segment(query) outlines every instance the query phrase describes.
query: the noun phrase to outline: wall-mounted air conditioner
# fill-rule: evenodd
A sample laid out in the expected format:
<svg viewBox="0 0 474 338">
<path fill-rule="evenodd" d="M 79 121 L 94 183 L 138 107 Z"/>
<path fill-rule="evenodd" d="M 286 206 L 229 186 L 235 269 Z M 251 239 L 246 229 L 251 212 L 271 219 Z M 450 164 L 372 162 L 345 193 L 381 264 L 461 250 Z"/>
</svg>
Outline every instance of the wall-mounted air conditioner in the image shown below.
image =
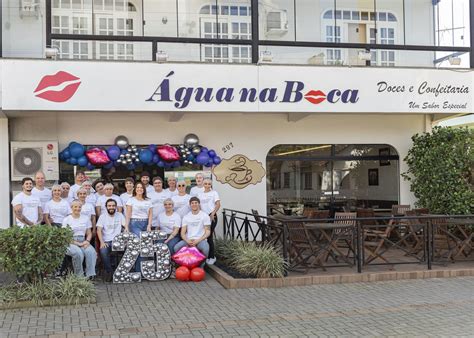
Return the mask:
<svg viewBox="0 0 474 338">
<path fill-rule="evenodd" d="M 275 11 L 271 11 L 267 12 L 266 17 L 266 31 L 268 35 L 282 36 L 288 32 L 288 18 L 287 11 L 283 10 L 277 10 Z"/>
<path fill-rule="evenodd" d="M 19 8 L 20 12 L 20 17 L 31 17 L 36 16 L 36 18 L 39 14 L 39 9 L 40 3 L 39 5 L 39 0 L 19 0 L 20 6 Z"/>
<path fill-rule="evenodd" d="M 52 141 L 46 141 L 42 142 L 11 142 L 10 146 L 11 158 L 11 181 L 20 181 L 25 177 L 32 177 L 38 171 L 44 172 L 46 180 L 50 181 L 59 180 L 58 142 Z"/>
</svg>

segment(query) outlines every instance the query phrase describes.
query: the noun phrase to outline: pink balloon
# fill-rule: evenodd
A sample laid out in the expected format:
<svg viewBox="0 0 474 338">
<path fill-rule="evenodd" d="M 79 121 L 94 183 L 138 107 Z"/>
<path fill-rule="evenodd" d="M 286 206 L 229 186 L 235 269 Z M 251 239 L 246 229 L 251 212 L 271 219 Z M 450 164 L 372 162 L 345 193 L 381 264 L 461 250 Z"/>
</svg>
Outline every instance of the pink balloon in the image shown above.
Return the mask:
<svg viewBox="0 0 474 338">
<path fill-rule="evenodd" d="M 162 145 L 157 147 L 157 152 L 160 157 L 163 161 L 169 162 L 173 162 L 179 160 L 180 158 L 178 152 L 175 147 L 168 145 Z"/>
<path fill-rule="evenodd" d="M 187 267 L 190 269 L 197 267 L 203 262 L 206 257 L 195 247 L 183 247 L 171 257 L 178 265 Z"/>
<path fill-rule="evenodd" d="M 105 150 L 98 148 L 93 148 L 86 151 L 86 156 L 91 164 L 94 165 L 99 165 L 97 166 L 104 165 L 110 163 L 110 160 Z"/>
</svg>

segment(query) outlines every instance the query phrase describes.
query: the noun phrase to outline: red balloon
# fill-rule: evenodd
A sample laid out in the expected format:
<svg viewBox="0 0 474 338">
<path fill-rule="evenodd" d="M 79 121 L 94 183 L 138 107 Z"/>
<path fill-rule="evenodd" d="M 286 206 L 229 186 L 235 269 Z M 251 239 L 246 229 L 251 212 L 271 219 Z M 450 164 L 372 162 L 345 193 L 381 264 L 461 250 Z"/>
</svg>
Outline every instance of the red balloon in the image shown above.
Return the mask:
<svg viewBox="0 0 474 338">
<path fill-rule="evenodd" d="M 99 148 L 95 147 L 97 148 L 93 148 L 86 151 L 86 156 L 91 164 L 94 165 L 104 165 L 109 163 L 110 161 L 106 152 L 104 149 Z"/>
<path fill-rule="evenodd" d="M 187 267 L 183 266 L 181 266 L 177 268 L 176 271 L 175 276 L 176 274 L 176 279 L 180 281 L 189 281 L 190 275 L 190 271 Z"/>
<path fill-rule="evenodd" d="M 192 269 L 190 273 L 190 279 L 195 282 L 199 282 L 205 279 L 205 273 L 204 269 L 198 267 L 193 269 Z"/>
<path fill-rule="evenodd" d="M 162 145 L 157 147 L 157 152 L 161 159 L 166 162 L 173 162 L 179 160 L 180 158 L 179 154 L 176 148 L 170 145 L 166 144 L 167 145 Z"/>
</svg>

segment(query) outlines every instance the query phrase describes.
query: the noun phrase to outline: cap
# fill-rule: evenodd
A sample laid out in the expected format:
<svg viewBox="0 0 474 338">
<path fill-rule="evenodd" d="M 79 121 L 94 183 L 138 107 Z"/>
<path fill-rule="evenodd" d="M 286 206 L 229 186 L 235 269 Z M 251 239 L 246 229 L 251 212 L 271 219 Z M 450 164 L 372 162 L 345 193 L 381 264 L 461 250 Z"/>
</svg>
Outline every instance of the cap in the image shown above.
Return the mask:
<svg viewBox="0 0 474 338">
<path fill-rule="evenodd" d="M 147 171 L 143 171 L 145 172 L 142 172 L 141 177 L 147 176 L 150 177 L 150 175 Z"/>
</svg>

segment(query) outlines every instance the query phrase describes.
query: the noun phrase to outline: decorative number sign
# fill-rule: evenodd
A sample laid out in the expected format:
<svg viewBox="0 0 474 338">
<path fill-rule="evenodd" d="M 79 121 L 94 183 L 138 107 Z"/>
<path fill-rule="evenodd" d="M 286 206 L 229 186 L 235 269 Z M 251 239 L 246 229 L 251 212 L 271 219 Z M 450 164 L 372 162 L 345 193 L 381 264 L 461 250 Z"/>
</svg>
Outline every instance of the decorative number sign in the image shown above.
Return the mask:
<svg viewBox="0 0 474 338">
<path fill-rule="evenodd" d="M 157 242 L 166 239 L 166 234 L 158 231 L 152 231 L 150 232 L 141 232 L 139 240 L 135 234 L 129 232 L 121 233 L 114 238 L 112 246 L 113 251 L 125 251 L 123 257 L 114 273 L 113 278 L 113 283 L 129 283 L 141 281 L 142 274 L 145 279 L 152 281 L 165 280 L 171 275 L 171 257 L 169 249 L 166 244 Z M 130 272 L 139 256 L 144 257 L 153 257 L 154 259 L 141 262 L 141 272 Z"/>
</svg>

